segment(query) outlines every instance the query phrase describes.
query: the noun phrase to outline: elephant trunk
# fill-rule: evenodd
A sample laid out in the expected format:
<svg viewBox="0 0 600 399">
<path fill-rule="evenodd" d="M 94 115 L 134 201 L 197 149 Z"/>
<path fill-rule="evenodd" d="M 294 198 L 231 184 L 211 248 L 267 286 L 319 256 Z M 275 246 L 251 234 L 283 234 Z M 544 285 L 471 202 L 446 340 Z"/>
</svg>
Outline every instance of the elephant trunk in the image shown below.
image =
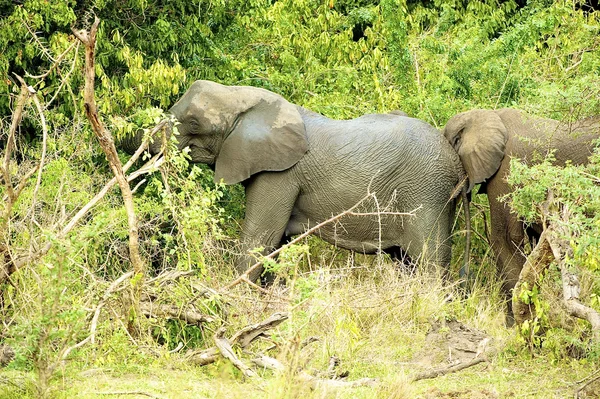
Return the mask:
<svg viewBox="0 0 600 399">
<path fill-rule="evenodd" d="M 139 129 L 132 135 L 130 135 L 117 141 L 117 147 L 122 149 L 129 154 L 134 154 L 136 150 L 140 147 L 144 138 L 144 129 Z M 149 143 L 148 148 L 151 154 L 156 154 L 161 150 L 162 142 L 162 129 L 155 133 Z M 171 127 L 167 127 L 167 134 L 170 135 L 172 131 Z"/>
<path fill-rule="evenodd" d="M 125 137 L 117 141 L 117 147 L 122 149 L 130 155 L 134 154 L 141 144 L 144 136 L 144 133 L 142 129 L 138 129 L 137 132 L 132 135 Z"/>
</svg>

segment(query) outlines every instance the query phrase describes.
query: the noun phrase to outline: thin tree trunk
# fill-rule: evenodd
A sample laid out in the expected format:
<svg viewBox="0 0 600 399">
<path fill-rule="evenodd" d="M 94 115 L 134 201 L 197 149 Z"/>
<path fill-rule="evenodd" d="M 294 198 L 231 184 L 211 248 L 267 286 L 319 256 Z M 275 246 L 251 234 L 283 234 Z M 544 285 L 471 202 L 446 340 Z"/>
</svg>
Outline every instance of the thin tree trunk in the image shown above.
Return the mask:
<svg viewBox="0 0 600 399">
<path fill-rule="evenodd" d="M 95 65 L 95 57 L 94 53 L 99 20 L 97 16 L 89 32 L 73 30 L 74 35 L 85 45 L 85 80 L 84 101 L 85 113 L 91 124 L 93 130 L 104 152 L 120 188 L 127 214 L 129 230 L 129 252 L 134 274 L 139 277 L 134 279 L 134 307 L 139 310 L 140 293 L 145 271 L 145 266 L 139 252 L 139 243 L 137 222 L 131 189 L 123 171 L 112 136 L 99 119 L 94 93 Z"/>
</svg>

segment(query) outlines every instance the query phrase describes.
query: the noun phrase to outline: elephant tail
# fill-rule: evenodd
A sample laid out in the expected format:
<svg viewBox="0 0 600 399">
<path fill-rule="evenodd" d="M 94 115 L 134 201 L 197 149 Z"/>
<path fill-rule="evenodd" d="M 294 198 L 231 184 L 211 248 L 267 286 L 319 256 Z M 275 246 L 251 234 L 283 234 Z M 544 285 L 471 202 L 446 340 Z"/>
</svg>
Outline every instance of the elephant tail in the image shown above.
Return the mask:
<svg viewBox="0 0 600 399">
<path fill-rule="evenodd" d="M 466 285 L 469 273 L 470 263 L 470 249 L 471 233 L 470 210 L 470 193 L 468 193 L 468 184 L 463 184 L 461 191 L 461 196 L 463 203 L 464 212 L 465 218 L 465 233 L 466 231 L 464 254 L 464 261 L 462 266 L 459 272 L 459 276 L 465 285 Z"/>
</svg>

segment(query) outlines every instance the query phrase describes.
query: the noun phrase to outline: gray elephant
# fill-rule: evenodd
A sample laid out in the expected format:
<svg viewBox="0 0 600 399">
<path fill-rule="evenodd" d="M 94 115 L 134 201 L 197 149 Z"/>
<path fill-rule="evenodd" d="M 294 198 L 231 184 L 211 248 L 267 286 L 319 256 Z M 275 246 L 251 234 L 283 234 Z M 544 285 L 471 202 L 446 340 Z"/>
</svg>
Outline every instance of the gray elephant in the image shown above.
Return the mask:
<svg viewBox="0 0 600 399">
<path fill-rule="evenodd" d="M 359 210 L 319 229 L 316 234 L 328 242 L 343 248 L 368 253 L 403 250 L 414 260 L 422 259 L 444 265 L 449 265 L 451 246 L 450 239 L 457 187 L 465 174 L 457 154 L 439 131 L 423 121 L 393 113 L 367 115 L 351 120 L 333 120 L 288 102 L 281 96 L 263 89 L 244 86 L 225 86 L 211 81 L 196 81 L 169 111 L 178 119 L 178 148 L 189 147 L 192 161 L 212 165 L 216 182 L 222 180 L 227 184 L 243 183 L 246 195 L 246 212 L 241 239 L 244 251 L 258 247 L 268 252 L 279 246 L 286 237 L 296 235 L 317 224 L 352 207 L 370 192 L 375 197 L 363 204 Z M 254 260 L 247 254 L 237 264 L 238 271 L 243 273 Z M 395 212 L 408 212 L 417 209 L 415 217 L 399 216 Z M 262 270 L 257 270 L 248 277 L 255 282 Z M 132 151 L 139 142 L 139 136 L 127 146 Z M 159 145 L 158 140 L 150 148 L 155 153 Z"/>
<path fill-rule="evenodd" d="M 527 233 L 533 237 L 541 235 L 541 225 L 525 226 L 510 209 L 506 203 L 499 201 L 499 198 L 512 191 L 506 180 L 510 167 L 510 158 L 515 157 L 530 163 L 537 154 L 544 156 L 551 150 L 557 150 L 554 154 L 558 164 L 564 164 L 568 159 L 575 164 L 581 164 L 586 162 L 593 149 L 592 141 L 600 136 L 600 118 L 589 118 L 570 124 L 562 123 L 556 120 L 533 117 L 515 109 L 485 110 L 478 109 L 461 113 L 451 118 L 443 130 L 444 135 L 458 152 L 469 179 L 469 191 L 478 183 L 482 184 L 479 192 L 487 193 L 489 202 L 491 223 L 490 238 L 499 275 L 503 281 L 503 289 L 508 301 L 508 323 L 512 324 L 512 312 L 510 308 L 510 294 L 516 283 L 525 261 L 523 249 Z"/>
</svg>

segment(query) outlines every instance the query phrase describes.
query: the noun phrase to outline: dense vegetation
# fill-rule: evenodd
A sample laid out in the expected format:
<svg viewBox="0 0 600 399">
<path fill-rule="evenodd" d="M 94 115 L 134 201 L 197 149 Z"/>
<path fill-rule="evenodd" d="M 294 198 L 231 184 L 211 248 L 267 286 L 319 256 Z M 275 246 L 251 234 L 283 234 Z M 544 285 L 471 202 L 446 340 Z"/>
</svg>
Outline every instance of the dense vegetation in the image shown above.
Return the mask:
<svg viewBox="0 0 600 399">
<path fill-rule="evenodd" d="M 184 154 L 168 153 L 168 162 L 155 172 L 133 181 L 142 255 L 147 263 L 147 294 L 155 303 L 190 306 L 213 319 L 199 327 L 177 320 L 148 319 L 132 312 L 132 298 L 124 287 L 111 289 L 111 283 L 129 270 L 127 217 L 119 191 L 113 188 L 67 235 L 60 232 L 72 218 L 113 176 L 83 111 L 84 49 L 70 29 L 89 29 L 95 15 L 100 19 L 96 50 L 96 97 L 101 118 L 117 140 L 141 128 L 151 128 L 195 79 L 206 79 L 232 85 L 251 85 L 269 89 L 300 105 L 333 118 L 351 118 L 364 114 L 400 109 L 441 129 L 451 116 L 468 109 L 514 107 L 534 114 L 567 121 L 600 114 L 600 13 L 595 2 L 534 0 L 528 1 L 289 0 L 273 1 L 26 0 L 18 2 L 0 0 L 0 140 L 4 169 L 0 223 L 0 251 L 4 265 L 37 252 L 51 242 L 53 248 L 0 281 L 0 342 L 15 348 L 16 358 L 0 373 L 0 396 L 50 395 L 65 397 L 97 388 L 83 385 L 78 371 L 99 368 L 145 374 L 144 366 L 187 368 L 186 359 L 168 351 L 210 346 L 213 333 L 222 325 L 232 332 L 277 310 L 289 310 L 293 316 L 273 336 L 288 363 L 325 369 L 330 355 L 338 355 L 353 377 L 378 377 L 386 380 L 385 387 L 342 394 L 351 397 L 417 397 L 429 388 L 397 376 L 424 343 L 433 320 L 458 320 L 487 331 L 497 339 L 498 354 L 489 373 L 499 375 L 492 385 L 501 393 L 531 391 L 539 381 L 516 388 L 501 369 L 524 375 L 528 367 L 541 369 L 549 389 L 559 389 L 561 372 L 572 373 L 571 384 L 599 366 L 600 348 L 591 338 L 588 324 L 562 316 L 556 302 L 557 270 L 550 268 L 541 287 L 530 294 L 538 310 L 534 326 L 525 331 L 504 330 L 502 309 L 485 231 L 486 197 L 473 199 L 473 291 L 466 300 L 422 270 L 415 276 L 402 275 L 387 259 L 355 256 L 310 238 L 269 264 L 288 280 L 288 288 L 274 287 L 270 295 L 242 285 L 225 292 L 221 288 L 234 278 L 232 263 L 243 207 L 243 189 L 213 184 L 210 169 L 190 163 Z M 514 184 L 521 189 L 509 201 L 528 221 L 543 218 L 539 205 L 552 187 L 557 201 L 571 209 L 571 265 L 580 269 L 584 302 L 600 312 L 600 233 L 598 191 L 600 156 L 595 156 L 587 167 L 554 168 L 547 162 L 534 169 L 515 163 Z M 326 394 L 300 388 L 291 373 L 274 377 L 266 371 L 263 387 L 224 388 L 218 380 L 234 386 L 240 375 L 224 363 L 193 370 L 207 386 L 189 388 L 202 395 L 241 397 L 291 397 Z M 4 156 L 21 86 L 16 74 L 35 90 L 42 112 L 29 100 L 9 159 Z M 309 355 L 299 350 L 302 339 L 321 334 L 317 349 Z M 455 236 L 453 274 L 462 259 L 463 234 Z M 171 280 L 151 280 L 167 271 L 190 274 Z M 23 192 L 12 202 L 7 177 L 15 188 L 24 180 Z M 89 336 L 93 318 L 96 340 L 72 349 Z M 470 374 L 474 388 L 486 380 L 481 374 Z M 463 389 L 456 380 L 448 379 L 448 390 Z M 29 173 L 43 159 L 43 169 Z"/>
</svg>

